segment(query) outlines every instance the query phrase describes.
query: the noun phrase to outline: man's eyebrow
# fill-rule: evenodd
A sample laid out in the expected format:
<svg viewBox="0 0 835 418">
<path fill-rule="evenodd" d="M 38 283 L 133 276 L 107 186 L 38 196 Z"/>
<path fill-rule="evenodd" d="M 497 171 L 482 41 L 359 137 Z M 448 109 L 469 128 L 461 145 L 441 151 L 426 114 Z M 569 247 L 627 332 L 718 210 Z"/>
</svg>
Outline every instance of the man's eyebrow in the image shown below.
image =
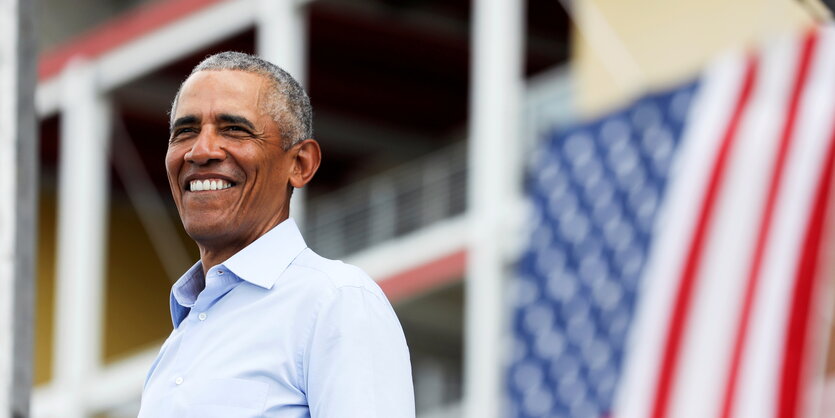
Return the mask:
<svg viewBox="0 0 835 418">
<path fill-rule="evenodd" d="M 219 114 L 216 118 L 220 121 L 232 124 L 238 124 L 243 125 L 252 130 L 256 130 L 254 124 L 246 118 L 241 116 L 229 114 Z"/>
<path fill-rule="evenodd" d="M 193 115 L 188 115 L 179 118 L 175 120 L 171 126 L 171 131 L 178 127 L 185 125 L 193 125 L 199 123 L 199 118 Z"/>
</svg>

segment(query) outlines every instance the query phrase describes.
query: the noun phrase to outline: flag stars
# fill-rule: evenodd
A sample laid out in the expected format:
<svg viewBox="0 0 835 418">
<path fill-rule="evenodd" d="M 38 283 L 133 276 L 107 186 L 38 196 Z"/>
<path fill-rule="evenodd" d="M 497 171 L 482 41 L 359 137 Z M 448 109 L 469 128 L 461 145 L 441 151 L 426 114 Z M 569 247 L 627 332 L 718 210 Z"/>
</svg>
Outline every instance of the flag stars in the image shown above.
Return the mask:
<svg viewBox="0 0 835 418">
<path fill-rule="evenodd" d="M 530 156 L 529 194 L 531 207 L 530 245 L 522 256 L 512 297 L 515 313 L 509 386 L 511 393 L 510 416 L 523 418 L 546 416 L 598 417 L 610 411 L 621 365 L 626 337 L 632 317 L 640 275 L 665 189 L 666 180 L 681 132 L 681 122 L 689 106 L 692 86 L 685 91 L 651 98 L 630 110 L 616 113 L 598 122 L 548 137 Z M 535 367 L 549 372 L 537 374 L 527 367 Z"/>
<path fill-rule="evenodd" d="M 658 125 L 660 122 L 661 116 L 661 112 L 658 106 L 651 101 L 646 101 L 635 106 L 631 113 L 631 118 L 633 125 L 644 131 L 651 129 Z"/>
<path fill-rule="evenodd" d="M 546 332 L 553 328 L 554 320 L 554 314 L 550 306 L 543 304 L 534 304 L 526 309 L 524 322 L 527 329 L 531 334 L 536 335 L 540 333 Z"/>
<path fill-rule="evenodd" d="M 537 335 L 534 346 L 534 351 L 539 357 L 544 359 L 557 357 L 566 349 L 566 341 L 564 336 L 556 330 L 552 329 Z"/>
<path fill-rule="evenodd" d="M 675 121 L 680 123 L 684 121 L 687 115 L 693 95 L 693 91 L 690 89 L 685 89 L 675 94 L 670 102 L 667 110 L 669 114 L 669 117 Z"/>
<path fill-rule="evenodd" d="M 572 165 L 585 165 L 594 155 L 595 151 L 593 141 L 590 135 L 586 132 L 582 131 L 571 135 L 565 140 L 564 147 L 565 156 Z"/>
<path fill-rule="evenodd" d="M 558 302 L 566 302 L 571 299 L 576 295 L 578 288 L 577 280 L 572 273 L 559 271 L 555 274 L 555 278 L 551 280 L 546 284 L 549 297 Z"/>
<path fill-rule="evenodd" d="M 551 410 L 554 401 L 552 395 L 548 392 L 544 390 L 541 386 L 538 386 L 526 393 L 523 406 L 526 413 L 531 416 L 541 416 Z"/>
<path fill-rule="evenodd" d="M 621 142 L 628 141 L 631 135 L 631 130 L 629 124 L 624 119 L 619 116 L 614 116 L 604 121 L 600 129 L 600 134 L 599 138 L 603 147 L 608 148 L 612 147 Z"/>
</svg>

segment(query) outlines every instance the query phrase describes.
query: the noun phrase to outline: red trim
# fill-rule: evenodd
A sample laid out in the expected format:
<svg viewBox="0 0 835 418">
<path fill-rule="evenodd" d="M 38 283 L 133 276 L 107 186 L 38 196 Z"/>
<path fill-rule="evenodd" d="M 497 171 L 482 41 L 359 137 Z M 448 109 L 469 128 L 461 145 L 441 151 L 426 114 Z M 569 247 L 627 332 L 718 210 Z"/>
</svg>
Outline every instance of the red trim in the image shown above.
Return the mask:
<svg viewBox="0 0 835 418">
<path fill-rule="evenodd" d="M 835 164 L 835 135 L 830 140 L 826 161 L 821 171 L 816 193 L 815 202 L 805 234 L 804 246 L 795 277 L 795 286 L 792 294 L 790 315 L 787 322 L 787 336 L 785 342 L 779 398 L 777 408 L 777 416 L 791 418 L 799 415 L 801 404 L 801 394 L 804 388 L 802 377 L 805 355 L 808 348 L 812 300 L 818 278 L 818 257 L 824 232 L 825 217 L 829 201 L 829 193 L 832 186 L 833 168 Z"/>
<path fill-rule="evenodd" d="M 71 41 L 41 55 L 39 62 L 39 80 L 43 81 L 58 74 L 69 61 L 75 57 L 95 58 L 111 50 L 156 30 L 197 11 L 220 2 L 224 0 L 170 0 L 157 2 L 141 6 L 130 12 L 118 18 L 114 19 Z"/>
<path fill-rule="evenodd" d="M 653 418 L 662 418 L 667 416 L 670 395 L 677 368 L 684 328 L 693 298 L 693 290 L 699 270 L 703 251 L 712 220 L 718 193 L 723 179 L 730 151 L 737 136 L 736 134 L 744 110 L 750 98 L 756 77 L 757 63 L 752 59 L 747 64 L 743 86 L 719 149 L 709 181 L 685 264 L 683 269 L 668 331 L 658 379 L 658 384 L 652 414 Z"/>
<path fill-rule="evenodd" d="M 726 382 L 725 395 L 722 407 L 722 418 L 729 418 L 733 409 L 742 354 L 745 348 L 756 291 L 758 287 L 765 249 L 769 241 L 771 228 L 777 199 L 781 186 L 790 144 L 793 138 L 793 133 L 801 96 L 809 70 L 813 52 L 817 43 L 817 32 L 811 32 L 806 38 L 803 43 L 798 70 L 795 75 L 788 110 L 788 115 L 781 134 L 781 138 L 762 216 L 754 252 L 745 289 L 742 310 L 737 327 L 737 333 L 734 343 L 728 378 Z"/>
<path fill-rule="evenodd" d="M 464 275 L 466 263 L 466 250 L 460 250 L 456 252 L 439 258 L 401 273 L 399 273 L 379 281 L 381 287 L 389 299 L 393 303 L 409 298 L 439 287 L 459 281 Z"/>
</svg>

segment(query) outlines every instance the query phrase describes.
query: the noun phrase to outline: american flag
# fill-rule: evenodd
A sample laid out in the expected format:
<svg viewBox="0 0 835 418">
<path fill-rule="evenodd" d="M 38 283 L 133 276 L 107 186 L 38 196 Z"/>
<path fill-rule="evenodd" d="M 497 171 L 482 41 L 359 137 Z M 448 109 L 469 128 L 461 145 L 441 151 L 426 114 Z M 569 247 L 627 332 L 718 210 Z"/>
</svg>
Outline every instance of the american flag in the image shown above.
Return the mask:
<svg viewBox="0 0 835 418">
<path fill-rule="evenodd" d="M 601 119 L 549 135 L 540 142 L 529 166 L 527 196 L 531 203 L 531 234 L 513 282 L 513 343 L 507 370 L 508 417 L 790 417 L 819 415 L 813 382 L 821 382 L 827 335 L 823 325 L 831 307 L 829 283 L 821 279 L 828 270 L 822 253 L 832 240 L 829 219 L 835 128 L 835 30 L 827 28 L 770 41 L 753 52 L 727 54 L 714 63 L 695 81 L 666 92 L 651 94 Z"/>
</svg>

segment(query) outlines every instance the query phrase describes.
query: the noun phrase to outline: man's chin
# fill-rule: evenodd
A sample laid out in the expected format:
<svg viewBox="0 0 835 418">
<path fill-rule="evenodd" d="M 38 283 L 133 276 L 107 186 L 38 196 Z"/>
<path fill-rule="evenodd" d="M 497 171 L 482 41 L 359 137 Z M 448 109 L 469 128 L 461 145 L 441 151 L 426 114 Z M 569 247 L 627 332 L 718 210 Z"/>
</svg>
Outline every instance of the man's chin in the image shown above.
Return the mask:
<svg viewBox="0 0 835 418">
<path fill-rule="evenodd" d="M 213 242 L 223 238 L 223 237 L 229 229 L 229 226 L 222 222 L 210 222 L 212 223 L 191 221 L 192 222 L 184 222 L 184 228 L 187 234 L 198 244 L 204 242 Z"/>
</svg>

